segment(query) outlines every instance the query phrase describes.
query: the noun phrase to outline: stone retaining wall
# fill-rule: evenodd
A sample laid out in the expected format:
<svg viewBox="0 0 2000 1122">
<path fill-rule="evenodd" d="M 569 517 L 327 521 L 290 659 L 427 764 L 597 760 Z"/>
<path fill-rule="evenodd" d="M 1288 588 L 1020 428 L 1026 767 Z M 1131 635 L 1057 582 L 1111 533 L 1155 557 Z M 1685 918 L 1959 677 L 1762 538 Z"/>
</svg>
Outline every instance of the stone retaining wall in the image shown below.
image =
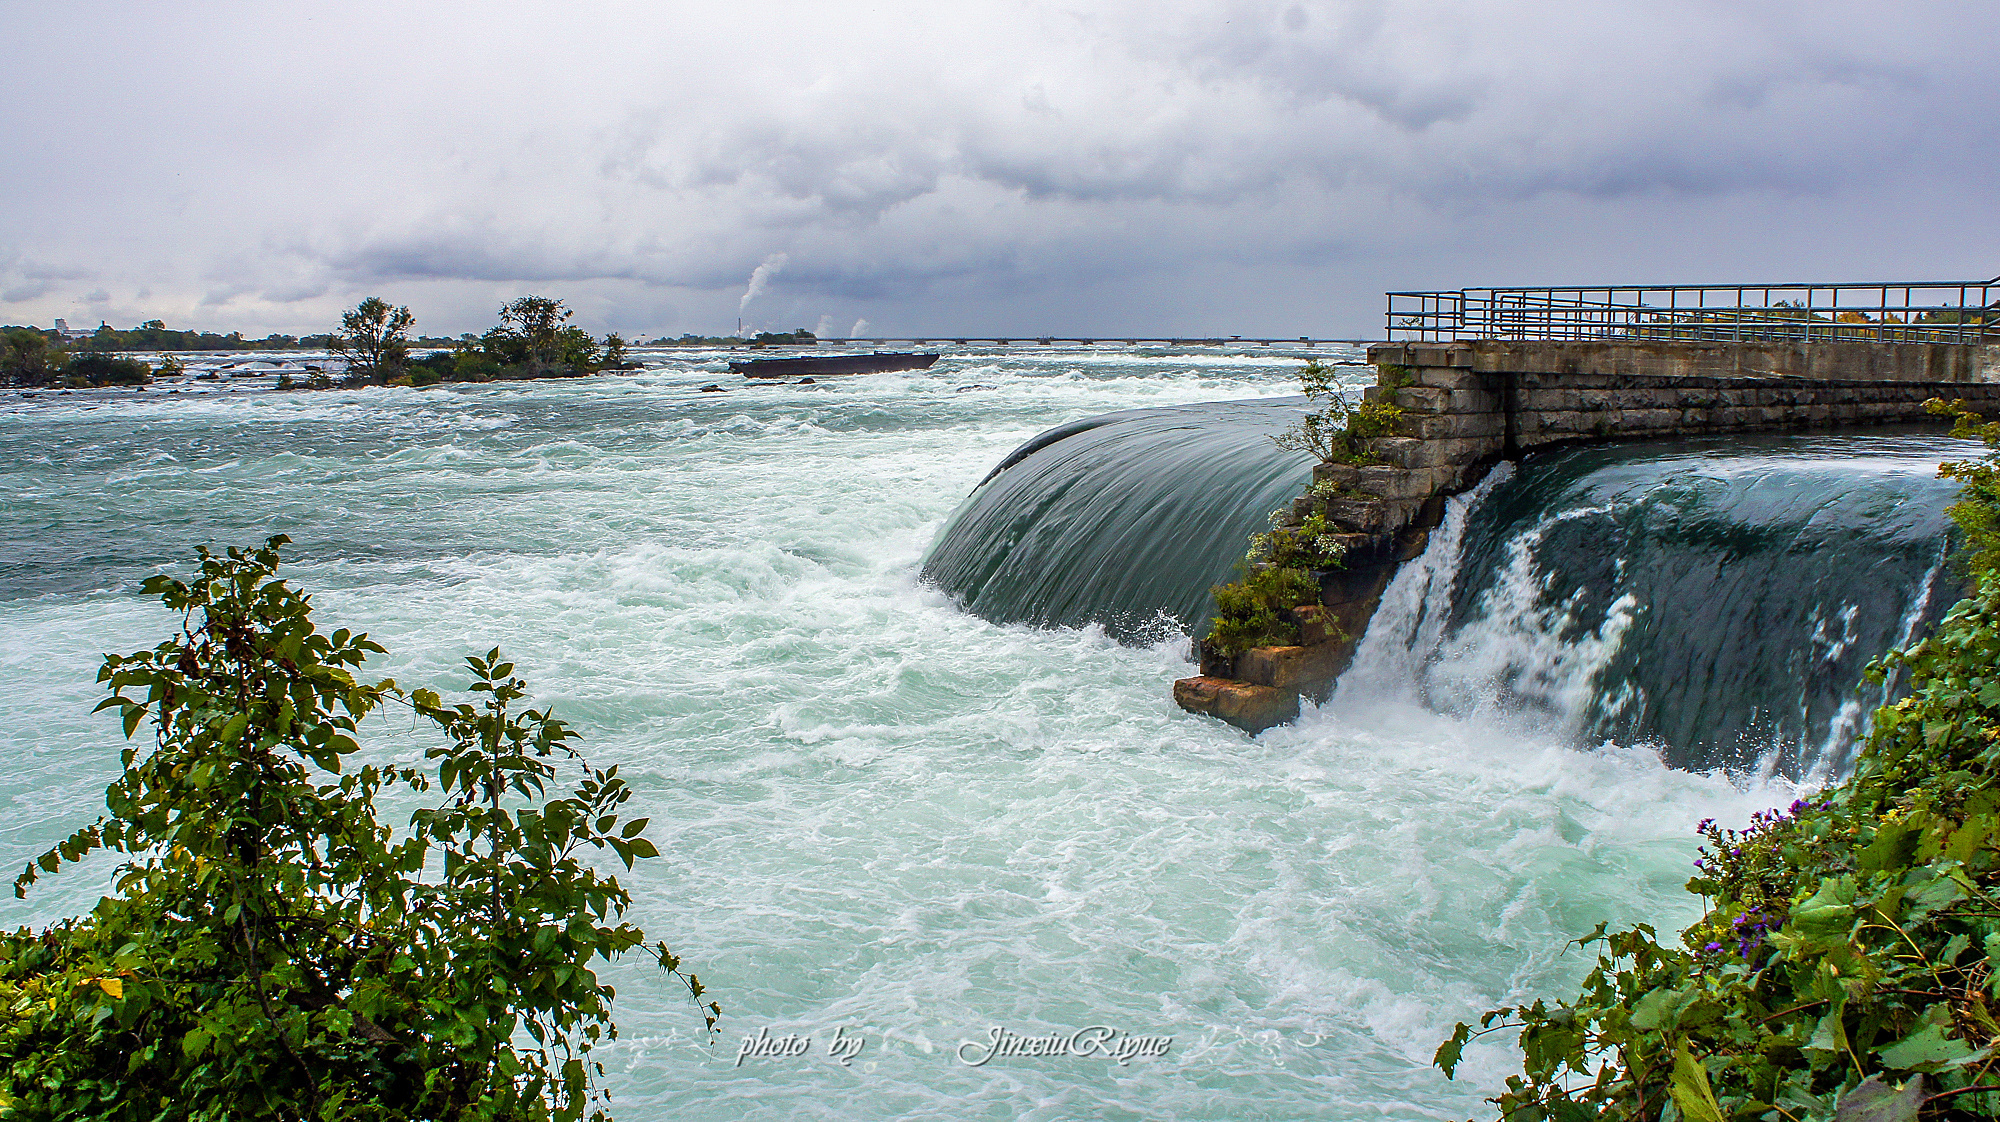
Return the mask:
<svg viewBox="0 0 2000 1122">
<path fill-rule="evenodd" d="M 1317 464 L 1314 479 L 1340 488 L 1323 506 L 1345 545 L 1346 566 L 1323 581 L 1323 609 L 1300 609 L 1307 637 L 1302 646 L 1256 649 L 1231 659 L 1204 654 L 1200 676 L 1175 682 L 1174 696 L 1184 709 L 1216 716 L 1253 732 L 1297 718 L 1300 696 L 1323 700 L 1346 665 L 1396 567 L 1421 553 L 1448 497 L 1472 487 L 1494 463 L 1536 448 L 1571 443 L 1915 422 L 1946 423 L 1923 408 L 1930 398 L 1962 399 L 1977 412 L 2000 416 L 2000 346 L 1827 343 L 1804 345 L 1673 343 L 1616 344 L 1481 341 L 1448 345 L 1377 345 L 1367 355 L 1380 373 L 1368 399 L 1387 398 L 1403 410 L 1394 434 L 1367 442 L 1371 464 Z M 1302 518 L 1312 500 L 1302 499 L 1294 512 Z"/>
</svg>

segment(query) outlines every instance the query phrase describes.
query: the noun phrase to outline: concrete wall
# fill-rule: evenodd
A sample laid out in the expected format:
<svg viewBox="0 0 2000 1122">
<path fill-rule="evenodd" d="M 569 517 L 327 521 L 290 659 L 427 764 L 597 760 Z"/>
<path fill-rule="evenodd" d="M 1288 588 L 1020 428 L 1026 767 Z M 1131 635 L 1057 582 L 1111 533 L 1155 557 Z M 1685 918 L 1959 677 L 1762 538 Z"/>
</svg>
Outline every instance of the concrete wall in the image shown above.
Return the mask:
<svg viewBox="0 0 2000 1122">
<path fill-rule="evenodd" d="M 1232 660 L 1204 653 L 1201 676 L 1175 683 L 1175 698 L 1190 711 L 1209 713 L 1253 731 L 1295 718 L 1300 695 L 1323 699 L 1345 667 L 1396 567 L 1422 552 L 1449 496 L 1471 488 L 1494 462 L 1558 444 L 1915 422 L 1947 423 L 1923 408 L 1929 398 L 1959 399 L 1988 416 L 2000 416 L 2000 346 L 1870 344 L 1574 343 L 1481 341 L 1448 345 L 1395 344 L 1372 346 L 1367 356 L 1379 369 L 1378 385 L 1366 391 L 1370 400 L 1390 399 L 1403 411 L 1395 434 L 1367 442 L 1371 465 L 1319 464 L 1314 479 L 1338 485 L 1340 492 L 1322 506 L 1346 546 L 1346 566 L 1323 582 L 1324 615 L 1314 615 L 1308 645 L 1249 652 Z M 1301 499 L 1294 513 L 1303 518 L 1312 500 Z"/>
</svg>

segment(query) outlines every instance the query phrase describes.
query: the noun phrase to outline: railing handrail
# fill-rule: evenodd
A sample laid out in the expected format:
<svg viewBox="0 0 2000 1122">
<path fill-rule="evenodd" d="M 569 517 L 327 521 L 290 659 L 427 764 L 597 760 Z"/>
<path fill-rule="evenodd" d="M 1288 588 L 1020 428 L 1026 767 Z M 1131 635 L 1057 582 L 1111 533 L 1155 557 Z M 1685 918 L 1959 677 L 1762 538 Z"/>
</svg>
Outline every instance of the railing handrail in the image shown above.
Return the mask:
<svg viewBox="0 0 2000 1122">
<path fill-rule="evenodd" d="M 1454 290 L 1388 292 L 1388 337 L 1428 341 L 1494 338 L 1521 339 L 1699 339 L 1869 340 L 1896 344 L 2000 341 L 2000 275 L 1988 280 L 1811 283 L 1801 282 L 1688 285 L 1594 285 L 1471 287 Z"/>
</svg>

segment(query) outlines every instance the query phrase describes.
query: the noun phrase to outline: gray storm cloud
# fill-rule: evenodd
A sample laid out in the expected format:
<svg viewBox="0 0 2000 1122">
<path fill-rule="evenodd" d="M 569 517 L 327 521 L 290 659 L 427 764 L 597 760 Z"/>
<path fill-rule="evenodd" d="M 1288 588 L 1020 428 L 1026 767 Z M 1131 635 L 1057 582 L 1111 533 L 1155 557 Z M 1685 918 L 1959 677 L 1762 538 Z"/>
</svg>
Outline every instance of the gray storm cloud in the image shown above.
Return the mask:
<svg viewBox="0 0 2000 1122">
<path fill-rule="evenodd" d="M 718 332 L 754 301 L 774 323 L 866 317 L 889 331 L 1372 333 L 1382 288 L 1520 282 L 1993 275 L 2000 233 L 1970 216 L 1993 212 L 1998 99 L 1987 78 L 2000 9 L 1973 3 L 1460 3 L 1108 0 L 1077 9 L 1048 0 L 730 5 L 607 3 L 493 8 L 476 22 L 439 0 L 298 10 L 225 0 L 190 14 L 86 2 L 13 9 L 15 36 L 39 44 L 0 73 L 0 115 L 14 136 L 52 140 L 0 169 L 0 320 L 46 322 L 87 308 L 117 323 L 155 317 L 218 329 L 317 330 L 363 294 L 411 304 L 428 330 L 473 330 L 524 291 L 565 296 L 593 328 Z M 234 83 L 216 78 L 261 68 L 342 76 L 339 82 Z"/>
</svg>

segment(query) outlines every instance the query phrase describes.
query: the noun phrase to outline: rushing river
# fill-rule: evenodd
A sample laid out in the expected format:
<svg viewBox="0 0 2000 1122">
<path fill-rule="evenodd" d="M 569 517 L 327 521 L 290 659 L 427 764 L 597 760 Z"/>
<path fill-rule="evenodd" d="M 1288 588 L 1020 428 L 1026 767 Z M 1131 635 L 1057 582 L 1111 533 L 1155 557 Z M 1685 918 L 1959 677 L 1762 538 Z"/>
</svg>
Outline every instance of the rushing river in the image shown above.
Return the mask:
<svg viewBox="0 0 2000 1122">
<path fill-rule="evenodd" d="M 1113 411 L 1288 396 L 1298 355 L 1258 350 L 952 352 L 930 372 L 749 387 L 721 373 L 720 356 L 641 352 L 649 367 L 628 377 L 455 388 L 270 393 L 256 380 L 0 399 L 0 554 L 1 856 L 19 864 L 96 813 L 120 743 L 111 719 L 89 716 L 101 654 L 152 645 L 172 621 L 134 587 L 148 573 L 182 568 L 196 543 L 241 544 L 288 532 L 293 581 L 314 591 L 321 625 L 362 627 L 391 649 L 374 672 L 449 687 L 461 656 L 501 644 L 547 703 L 584 731 L 593 762 L 621 764 L 664 856 L 633 872 L 635 920 L 683 954 L 725 1006 L 722 1040 L 708 1048 L 684 996 L 633 963 L 614 968 L 623 1037 L 600 1051 L 620 1119 L 1465 1118 L 1508 1070 L 1505 1048 L 1477 1047 L 1453 1084 L 1428 1067 L 1453 1022 L 1491 1006 L 1571 987 L 1588 965 L 1562 942 L 1603 922 L 1684 923 L 1695 820 L 1735 821 L 1792 796 L 1785 782 L 1672 771 L 1645 745 L 1578 747 L 1576 732 L 1422 704 L 1422 691 L 1377 690 L 1255 739 L 1173 707 L 1168 683 L 1190 671 L 1184 635 L 1120 644 L 1099 628 L 988 623 L 918 577 L 922 557 L 963 500 L 1012 449 L 1050 427 Z M 995 1027 L 1029 1037 L 1092 1027 L 1173 1039 L 1163 1056 L 978 1058 Z M 40 923 L 87 908 L 107 879 L 100 863 L 47 879 L 0 919 Z M 737 1060 L 743 1038 L 811 1035 L 808 1055 Z M 414 752 L 408 720 L 382 722 L 372 751 Z M 835 1033 L 865 1042 L 845 1066 L 826 1052 Z"/>
</svg>

